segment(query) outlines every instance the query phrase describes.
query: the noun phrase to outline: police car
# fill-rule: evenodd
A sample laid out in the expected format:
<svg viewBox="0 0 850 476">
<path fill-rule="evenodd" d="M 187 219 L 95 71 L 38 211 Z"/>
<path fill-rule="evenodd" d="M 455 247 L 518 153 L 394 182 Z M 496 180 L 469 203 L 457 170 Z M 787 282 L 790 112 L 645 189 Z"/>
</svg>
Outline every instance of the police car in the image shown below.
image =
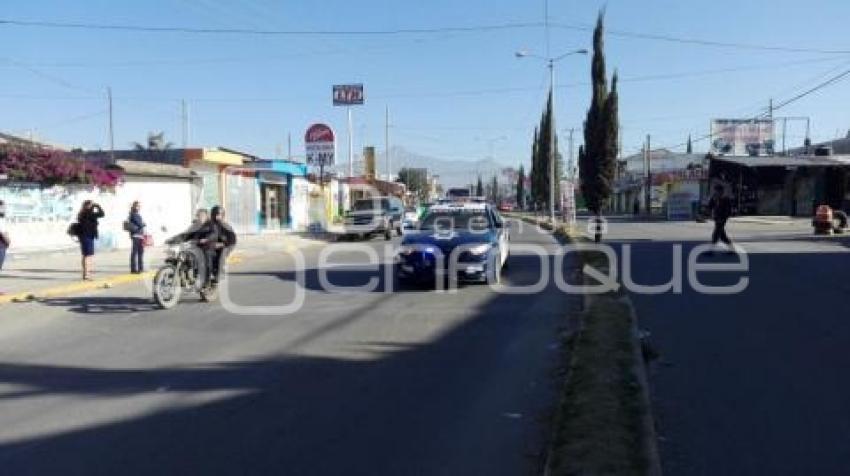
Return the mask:
<svg viewBox="0 0 850 476">
<path fill-rule="evenodd" d="M 431 282 L 443 276 L 455 277 L 461 281 L 484 282 L 494 284 L 500 282 L 502 270 L 509 255 L 509 228 L 506 222 L 493 207 L 485 203 L 445 203 L 433 206 L 421 220 L 417 229 L 405 235 L 396 258 L 396 272 L 400 285 Z"/>
</svg>

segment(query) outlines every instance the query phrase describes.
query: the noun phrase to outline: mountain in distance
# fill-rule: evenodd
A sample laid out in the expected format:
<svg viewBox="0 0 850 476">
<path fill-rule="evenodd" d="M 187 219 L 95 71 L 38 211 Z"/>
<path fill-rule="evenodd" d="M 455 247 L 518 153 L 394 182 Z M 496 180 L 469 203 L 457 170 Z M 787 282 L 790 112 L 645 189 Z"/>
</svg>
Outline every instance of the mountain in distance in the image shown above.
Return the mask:
<svg viewBox="0 0 850 476">
<path fill-rule="evenodd" d="M 455 187 L 464 187 L 470 184 L 475 184 L 479 175 L 484 183 L 489 183 L 493 175 L 497 176 L 500 182 L 505 181 L 500 172 L 506 167 L 517 167 L 521 160 L 515 160 L 514 163 L 501 162 L 492 158 L 472 159 L 447 159 L 424 155 L 413 152 L 401 146 L 391 147 L 392 170 L 395 175 L 401 167 L 422 168 L 427 168 L 430 174 L 439 176 L 439 182 L 445 189 Z M 385 154 L 381 151 L 377 154 L 376 161 L 379 175 L 384 176 L 386 169 Z"/>
</svg>

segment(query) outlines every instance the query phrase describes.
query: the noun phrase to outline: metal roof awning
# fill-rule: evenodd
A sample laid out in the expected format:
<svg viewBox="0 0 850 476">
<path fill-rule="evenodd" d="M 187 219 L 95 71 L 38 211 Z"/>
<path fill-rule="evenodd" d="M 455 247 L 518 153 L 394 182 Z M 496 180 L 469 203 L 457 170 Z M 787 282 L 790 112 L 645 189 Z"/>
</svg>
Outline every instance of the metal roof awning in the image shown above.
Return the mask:
<svg viewBox="0 0 850 476">
<path fill-rule="evenodd" d="M 118 159 L 115 165 L 123 170 L 126 175 L 156 177 L 166 177 L 192 179 L 198 176 L 188 169 L 178 165 L 163 163 L 159 163 Z"/>
<path fill-rule="evenodd" d="M 769 156 L 761 157 L 739 156 L 719 156 L 712 159 L 715 160 L 753 168 L 762 167 L 831 167 L 850 166 L 850 157 L 846 156 Z"/>
</svg>

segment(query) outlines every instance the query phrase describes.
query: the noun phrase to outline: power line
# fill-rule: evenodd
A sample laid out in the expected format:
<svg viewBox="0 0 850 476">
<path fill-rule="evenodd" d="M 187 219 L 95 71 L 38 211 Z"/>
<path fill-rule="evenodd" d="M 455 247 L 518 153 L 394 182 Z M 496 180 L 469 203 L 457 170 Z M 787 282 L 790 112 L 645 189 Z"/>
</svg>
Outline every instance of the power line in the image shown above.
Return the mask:
<svg viewBox="0 0 850 476">
<path fill-rule="evenodd" d="M 170 27 L 164 26 L 110 24 L 100 23 L 62 22 L 33 20 L 0 19 L 0 25 L 46 28 L 140 32 L 151 33 L 223 34 L 230 35 L 294 36 L 374 36 L 416 34 L 458 33 L 475 32 L 481 32 L 535 28 L 543 26 L 541 22 L 492 24 L 488 25 L 458 26 L 390 29 L 382 30 L 281 30 L 242 28 L 200 28 L 177 26 Z"/>
<path fill-rule="evenodd" d="M 773 111 L 780 109 L 809 95 L 815 92 L 839 81 L 850 75 L 850 68 L 837 75 L 825 81 L 810 89 L 774 106 Z"/>
<path fill-rule="evenodd" d="M 624 30 L 610 29 L 606 28 L 605 33 L 611 36 L 627 38 L 651 40 L 712 47 L 729 48 L 753 50 L 804 53 L 843 54 L 850 54 L 850 49 L 843 49 L 837 50 L 831 49 L 809 48 L 794 47 L 771 45 L 765 45 L 707 40 L 691 38 L 678 37 L 669 35 L 637 32 Z M 550 26 L 565 29 L 583 31 L 592 31 L 594 27 L 589 25 L 570 24 L 562 23 L 550 23 Z"/>
</svg>

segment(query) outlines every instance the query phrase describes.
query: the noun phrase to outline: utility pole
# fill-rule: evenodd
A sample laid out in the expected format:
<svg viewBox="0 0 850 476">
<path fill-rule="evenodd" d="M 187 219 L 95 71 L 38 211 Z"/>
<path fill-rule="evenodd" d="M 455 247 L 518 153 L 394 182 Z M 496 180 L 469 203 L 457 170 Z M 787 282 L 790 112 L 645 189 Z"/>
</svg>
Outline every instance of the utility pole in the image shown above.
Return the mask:
<svg viewBox="0 0 850 476">
<path fill-rule="evenodd" d="M 110 151 L 110 159 L 113 164 L 115 163 L 114 138 L 113 108 L 113 104 L 111 87 L 107 87 L 108 111 L 108 115 L 109 119 L 108 124 L 109 139 Z"/>
<path fill-rule="evenodd" d="M 350 105 L 347 109 L 348 131 L 348 176 L 352 178 L 354 174 L 353 167 L 353 135 L 352 112 Z"/>
<path fill-rule="evenodd" d="M 568 143 L 569 147 L 569 165 L 570 169 L 568 172 L 570 180 L 573 181 L 575 180 L 575 173 L 574 150 L 574 128 L 570 128 L 569 131 Z"/>
<path fill-rule="evenodd" d="M 291 132 L 288 132 L 287 137 L 287 160 L 290 161 L 292 160 L 292 149 L 291 136 Z"/>
<path fill-rule="evenodd" d="M 392 172 L 389 139 L 389 111 L 388 104 L 385 108 L 385 151 L 386 165 L 387 181 L 392 182 Z"/>
<path fill-rule="evenodd" d="M 645 187 L 645 207 L 647 215 L 651 215 L 651 188 L 652 184 L 651 167 L 651 139 L 649 134 L 647 134 L 644 155 L 645 177 L 646 184 Z"/>
</svg>

